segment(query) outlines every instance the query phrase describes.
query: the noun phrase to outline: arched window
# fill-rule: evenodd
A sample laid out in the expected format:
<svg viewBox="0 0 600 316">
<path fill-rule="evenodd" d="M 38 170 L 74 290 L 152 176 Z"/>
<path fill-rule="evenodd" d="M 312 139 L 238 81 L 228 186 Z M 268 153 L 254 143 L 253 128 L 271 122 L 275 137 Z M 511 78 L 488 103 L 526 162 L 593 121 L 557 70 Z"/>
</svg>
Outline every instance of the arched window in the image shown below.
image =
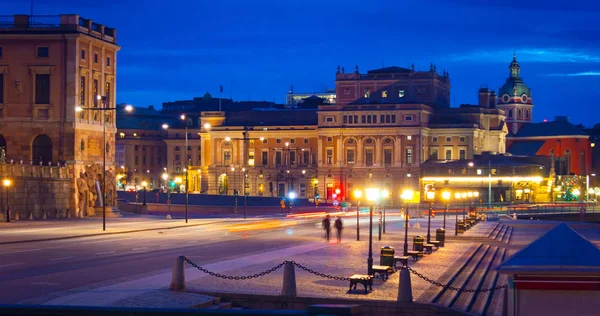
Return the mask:
<svg viewBox="0 0 600 316">
<path fill-rule="evenodd" d="M 530 117 L 530 110 L 528 109 L 526 110 L 525 111 L 525 119 L 529 119 Z"/>
<path fill-rule="evenodd" d="M 508 112 L 508 118 L 511 118 L 512 120 L 513 116 L 513 109 L 509 109 Z"/>
<path fill-rule="evenodd" d="M 31 157 L 35 165 L 36 164 L 43 163 L 47 163 L 52 161 L 52 142 L 50 138 L 46 135 L 39 135 L 33 140 L 32 147 L 32 152 Z"/>
<path fill-rule="evenodd" d="M 517 117 L 518 119 L 522 119 L 522 109 L 518 109 L 517 113 Z"/>
<path fill-rule="evenodd" d="M 566 149 L 564 153 L 564 161 L 565 167 L 564 174 L 570 174 L 570 162 L 571 164 L 570 150 L 568 149 Z"/>
<path fill-rule="evenodd" d="M 5 140 L 3 136 L 1 134 L 0 136 L 0 162 L 6 162 L 7 152 L 7 145 Z"/>
</svg>

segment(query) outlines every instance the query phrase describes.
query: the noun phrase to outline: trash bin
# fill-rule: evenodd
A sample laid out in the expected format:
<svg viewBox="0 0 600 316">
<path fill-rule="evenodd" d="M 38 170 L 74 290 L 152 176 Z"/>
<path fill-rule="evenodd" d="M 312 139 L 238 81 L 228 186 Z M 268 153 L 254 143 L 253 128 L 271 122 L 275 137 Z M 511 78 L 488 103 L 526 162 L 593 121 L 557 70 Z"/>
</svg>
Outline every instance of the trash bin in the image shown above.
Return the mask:
<svg viewBox="0 0 600 316">
<path fill-rule="evenodd" d="M 393 268 L 394 262 L 394 257 L 395 251 L 393 247 L 389 246 L 385 246 L 381 248 L 380 257 L 380 265 L 383 266 L 392 266 Z"/>
<path fill-rule="evenodd" d="M 445 229 L 441 228 L 440 228 L 436 230 L 436 241 L 438 241 L 440 247 L 444 247 L 445 237 Z"/>
<path fill-rule="evenodd" d="M 456 228 L 458 233 L 460 234 L 464 233 L 465 227 L 464 221 L 462 220 L 458 220 L 457 224 L 457 228 Z"/>
<path fill-rule="evenodd" d="M 413 239 L 413 250 L 416 251 L 423 252 L 424 238 L 423 236 L 415 236 Z"/>
</svg>

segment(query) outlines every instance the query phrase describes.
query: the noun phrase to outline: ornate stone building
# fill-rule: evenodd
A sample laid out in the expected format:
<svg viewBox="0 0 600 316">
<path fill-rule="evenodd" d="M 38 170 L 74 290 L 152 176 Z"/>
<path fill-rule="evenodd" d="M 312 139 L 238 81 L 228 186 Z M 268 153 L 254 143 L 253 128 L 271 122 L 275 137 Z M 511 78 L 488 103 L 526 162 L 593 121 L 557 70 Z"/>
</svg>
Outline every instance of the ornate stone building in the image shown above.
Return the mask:
<svg viewBox="0 0 600 316">
<path fill-rule="evenodd" d="M 72 165 L 72 186 L 68 198 L 71 215 L 91 215 L 98 204 L 94 198 L 99 190 L 96 183 L 102 176 L 103 171 L 95 166 L 106 154 L 109 184 L 114 182 L 114 166 L 116 118 L 115 111 L 84 111 L 76 113 L 76 107 L 92 108 L 115 107 L 117 58 L 116 30 L 76 15 L 44 16 L 15 15 L 1 18 L 0 29 L 0 144 L 5 162 L 16 164 L 43 165 Z M 107 205 L 114 205 L 115 189 L 107 185 Z M 103 143 L 103 124 L 106 128 L 106 143 Z M 99 94 L 105 98 L 101 102 L 98 98 Z M 18 178 L 14 182 L 17 187 L 20 182 Z M 81 184 L 76 192 L 76 183 Z"/>
</svg>

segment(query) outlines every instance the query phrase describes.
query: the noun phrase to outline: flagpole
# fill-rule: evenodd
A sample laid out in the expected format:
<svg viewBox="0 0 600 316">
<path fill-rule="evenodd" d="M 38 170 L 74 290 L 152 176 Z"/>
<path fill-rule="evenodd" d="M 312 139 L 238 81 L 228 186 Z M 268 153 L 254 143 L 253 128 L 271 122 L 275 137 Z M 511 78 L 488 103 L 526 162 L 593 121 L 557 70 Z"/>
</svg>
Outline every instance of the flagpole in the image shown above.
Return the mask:
<svg viewBox="0 0 600 316">
<path fill-rule="evenodd" d="M 222 85 L 220 85 L 220 89 L 219 92 L 220 90 L 219 99 L 219 112 L 221 112 L 221 107 L 222 97 L 222 93 L 223 89 Z"/>
</svg>

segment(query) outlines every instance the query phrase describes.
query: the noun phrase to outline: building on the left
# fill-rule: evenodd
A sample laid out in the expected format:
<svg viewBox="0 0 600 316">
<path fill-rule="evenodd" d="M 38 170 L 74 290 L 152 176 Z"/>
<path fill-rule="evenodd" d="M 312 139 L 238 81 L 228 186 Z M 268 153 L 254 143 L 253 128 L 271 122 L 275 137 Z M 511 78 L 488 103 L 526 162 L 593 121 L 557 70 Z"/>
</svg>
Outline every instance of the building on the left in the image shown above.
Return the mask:
<svg viewBox="0 0 600 316">
<path fill-rule="evenodd" d="M 106 206 L 114 206 L 116 201 L 114 167 L 116 120 L 115 106 L 116 94 L 117 54 L 120 48 L 117 44 L 116 30 L 91 20 L 72 14 L 52 16 L 39 16 L 17 15 L 0 17 L 0 163 L 3 177 L 12 178 L 13 186 L 9 192 L 11 209 L 27 216 L 52 216 L 52 212 L 59 216 L 90 216 L 95 214 L 95 209 L 102 205 L 102 176 L 106 175 Z M 106 171 L 102 170 L 102 160 L 106 158 Z M 77 106 L 87 110 L 76 112 Z"/>
</svg>

